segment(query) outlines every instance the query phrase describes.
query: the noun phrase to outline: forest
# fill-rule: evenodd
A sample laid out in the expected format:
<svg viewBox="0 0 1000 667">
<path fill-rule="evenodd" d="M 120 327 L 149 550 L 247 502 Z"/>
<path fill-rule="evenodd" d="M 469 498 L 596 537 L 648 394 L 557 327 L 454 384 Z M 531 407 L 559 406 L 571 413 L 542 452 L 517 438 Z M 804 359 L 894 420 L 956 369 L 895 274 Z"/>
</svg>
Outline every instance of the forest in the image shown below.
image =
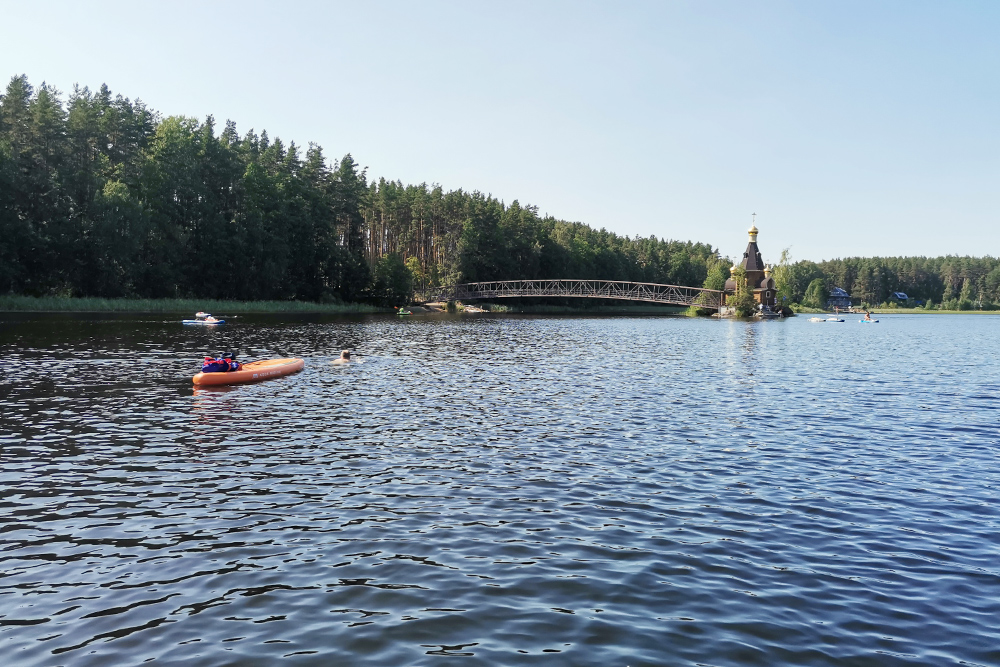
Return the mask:
<svg viewBox="0 0 1000 667">
<path fill-rule="evenodd" d="M 102 85 L 96 92 L 77 85 L 67 97 L 44 82 L 36 88 L 23 75 L 13 76 L 0 98 L 0 294 L 151 298 L 195 298 L 403 304 L 415 289 L 467 281 L 548 278 L 611 279 L 721 288 L 732 262 L 707 243 L 626 236 L 538 214 L 538 207 L 504 202 L 488 194 L 369 177 L 350 154 L 330 161 L 318 144 L 300 146 L 252 129 L 240 135 L 234 123 L 163 115 Z M 965 307 L 1000 302 L 1000 261 L 992 258 L 854 258 L 824 262 L 789 262 L 786 253 L 774 272 L 787 303 L 808 303 L 836 284 L 869 303 L 883 303 L 897 289 L 919 299 Z"/>
<path fill-rule="evenodd" d="M 952 310 L 1000 309 L 1000 259 L 989 257 L 967 257 L 949 256 L 932 258 L 922 257 L 856 257 L 816 262 L 809 261 L 789 262 L 786 251 L 774 271 L 780 301 L 783 296 L 787 302 L 815 307 L 824 307 L 830 287 L 841 287 L 854 297 L 854 302 L 873 306 L 918 306 L 928 309 L 936 307 Z M 891 296 L 895 292 L 903 292 L 909 299 L 901 302 Z"/>
<path fill-rule="evenodd" d="M 76 86 L 65 102 L 58 90 L 44 84 L 33 89 L 25 76 L 15 76 L 0 99 L 0 293 L 39 295 L 293 300 L 390 304 L 408 301 L 411 288 L 477 280 L 556 277 L 599 278 L 701 285 L 722 260 L 709 244 L 628 237 L 538 214 L 537 207 L 503 202 L 487 194 L 368 178 L 350 154 L 331 163 L 317 144 L 300 147 L 252 130 L 240 135 L 232 121 L 218 127 L 213 118 L 162 117 L 138 100 L 132 101 L 102 86 L 95 92 Z"/>
</svg>

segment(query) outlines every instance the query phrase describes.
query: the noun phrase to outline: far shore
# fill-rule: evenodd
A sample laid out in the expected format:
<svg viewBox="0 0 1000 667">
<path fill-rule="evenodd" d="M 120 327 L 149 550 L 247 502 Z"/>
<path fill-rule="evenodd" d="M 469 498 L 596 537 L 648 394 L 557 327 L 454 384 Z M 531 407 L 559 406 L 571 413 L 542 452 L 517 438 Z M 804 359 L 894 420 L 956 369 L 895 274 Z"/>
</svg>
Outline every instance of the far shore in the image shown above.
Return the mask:
<svg viewBox="0 0 1000 667">
<path fill-rule="evenodd" d="M 219 315 L 300 313 L 305 314 L 358 314 L 391 313 L 394 309 L 361 303 L 321 303 L 302 301 L 239 301 L 204 299 L 150 299 L 69 297 L 53 296 L 38 297 L 19 295 L 0 295 L 0 312 L 69 313 L 152 313 L 193 314 L 201 310 Z M 683 307 L 654 304 L 575 306 L 538 304 L 510 306 L 493 303 L 478 305 L 458 303 L 457 312 L 482 312 L 498 314 L 651 314 L 695 315 L 692 311 Z M 1000 315 L 1000 310 L 925 310 L 921 308 L 871 308 L 872 314 L 910 314 L 925 315 L 948 314 L 977 315 Z M 441 312 L 447 309 L 446 303 L 407 306 L 413 312 Z M 794 312 L 801 315 L 831 313 L 828 309 L 800 308 Z M 841 315 L 850 314 L 842 310 Z"/>
<path fill-rule="evenodd" d="M 53 296 L 39 297 L 16 295 L 0 295 L 0 312 L 99 313 L 194 313 L 201 311 L 217 314 L 250 313 L 264 314 L 271 313 L 322 313 L 339 314 L 391 312 L 391 309 L 366 304 L 350 303 L 320 303 L 300 301 L 236 301 L 205 299 L 135 299 L 123 298 L 119 299 L 64 297 Z"/>
<path fill-rule="evenodd" d="M 927 310 L 919 308 L 909 309 L 896 309 L 890 308 L 886 309 L 874 308 L 869 311 L 875 314 L 949 314 L 996 315 L 1000 314 L 1000 310 Z"/>
<path fill-rule="evenodd" d="M 920 308 L 870 308 L 871 314 L 902 314 L 925 315 L 950 314 L 977 315 L 1000 315 L 1000 310 L 941 310 L 935 309 L 927 310 Z M 802 308 L 794 310 L 797 315 L 820 314 L 830 314 L 835 313 L 833 309 Z M 864 310 L 855 309 L 853 313 L 842 309 L 839 312 L 840 315 L 864 315 Z"/>
</svg>

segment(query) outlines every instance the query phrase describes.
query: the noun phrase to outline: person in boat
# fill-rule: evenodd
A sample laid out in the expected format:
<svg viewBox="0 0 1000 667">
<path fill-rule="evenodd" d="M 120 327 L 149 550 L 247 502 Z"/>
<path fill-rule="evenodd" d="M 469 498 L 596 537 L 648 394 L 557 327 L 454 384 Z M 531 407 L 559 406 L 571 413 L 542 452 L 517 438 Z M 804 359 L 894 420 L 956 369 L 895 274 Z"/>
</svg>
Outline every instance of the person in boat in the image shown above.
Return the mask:
<svg viewBox="0 0 1000 667">
<path fill-rule="evenodd" d="M 351 362 L 349 350 L 342 350 L 340 357 L 331 362 L 331 363 L 339 365 L 342 364 L 347 364 Z"/>
<path fill-rule="evenodd" d="M 866 310 L 865 318 L 864 319 L 868 321 L 871 321 L 871 312 Z"/>
<path fill-rule="evenodd" d="M 202 372 L 208 373 L 217 372 L 226 372 L 237 371 L 242 368 L 242 364 L 236 360 L 239 351 L 228 350 L 218 358 L 209 357 L 205 357 Z"/>
</svg>

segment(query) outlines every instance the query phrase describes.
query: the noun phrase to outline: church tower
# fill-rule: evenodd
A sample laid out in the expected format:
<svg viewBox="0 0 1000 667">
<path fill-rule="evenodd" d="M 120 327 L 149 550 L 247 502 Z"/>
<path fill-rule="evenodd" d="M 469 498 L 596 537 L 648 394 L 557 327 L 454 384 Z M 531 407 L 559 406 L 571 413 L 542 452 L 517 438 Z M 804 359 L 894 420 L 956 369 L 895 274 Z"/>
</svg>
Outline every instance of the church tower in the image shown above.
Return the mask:
<svg viewBox="0 0 1000 667">
<path fill-rule="evenodd" d="M 764 264 L 757 242 L 759 232 L 754 223 L 748 231 L 749 241 L 741 261 L 731 269 L 733 273 L 739 266 L 745 270 L 747 281 L 753 292 L 755 301 L 763 305 L 771 307 L 775 305 L 776 295 L 775 284 L 771 274 L 771 268 Z M 729 295 L 736 291 L 736 278 L 732 277 L 725 283 L 725 290 Z"/>
</svg>

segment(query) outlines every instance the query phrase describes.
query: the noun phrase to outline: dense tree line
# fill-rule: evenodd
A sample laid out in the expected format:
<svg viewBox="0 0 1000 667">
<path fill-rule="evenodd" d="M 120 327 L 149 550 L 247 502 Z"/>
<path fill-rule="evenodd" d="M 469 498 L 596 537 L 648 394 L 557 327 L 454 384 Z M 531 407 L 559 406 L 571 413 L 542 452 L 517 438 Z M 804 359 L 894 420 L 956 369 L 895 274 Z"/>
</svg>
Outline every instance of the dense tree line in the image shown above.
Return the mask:
<svg viewBox="0 0 1000 667">
<path fill-rule="evenodd" d="M 390 253 L 406 257 L 419 286 L 466 281 L 548 278 L 616 279 L 702 286 L 712 266 L 726 264 L 708 244 L 645 238 L 629 238 L 580 224 L 539 216 L 536 207 L 522 206 L 516 201 L 508 205 L 481 193 L 458 190 L 446 193 L 439 187 L 430 188 L 425 184 L 408 186 L 382 179 L 371 185 L 366 212 L 369 261 Z"/>
<path fill-rule="evenodd" d="M 58 91 L 44 83 L 35 90 L 24 76 L 16 76 L 0 98 L 0 293 L 120 297 L 189 297 L 400 302 L 412 288 L 453 282 L 518 278 L 602 278 L 699 285 L 725 264 L 708 244 L 627 237 L 539 215 L 535 207 L 504 203 L 486 194 L 380 180 L 370 183 L 350 154 L 331 165 L 316 144 L 305 149 L 251 130 L 241 136 L 231 121 L 218 129 L 213 118 L 163 117 L 143 104 L 111 93 L 105 85 L 96 92 L 76 86 L 64 103 Z"/>
<path fill-rule="evenodd" d="M 303 155 L 297 146 L 250 132 L 241 137 L 230 122 L 219 133 L 211 116 L 203 123 L 184 117 L 161 118 L 142 103 L 115 96 L 104 86 L 96 93 L 76 87 L 64 106 L 56 90 L 44 84 L 34 92 L 24 76 L 13 78 L 0 101 L 0 284 L 0 292 L 97 296 L 356 299 L 368 289 L 370 277 L 364 254 L 363 203 L 368 191 L 364 176 L 349 155 L 331 169 L 318 146 L 310 145 Z"/>
<path fill-rule="evenodd" d="M 400 303 L 408 298 L 411 288 L 480 280 L 530 278 L 614 279 L 722 288 L 730 263 L 708 244 L 623 236 L 538 214 L 537 207 L 502 202 L 486 194 L 380 179 L 372 182 L 349 154 L 331 163 L 317 144 L 300 147 L 252 130 L 241 136 L 231 121 L 218 128 L 213 118 L 165 117 L 102 86 L 96 93 L 76 86 L 65 102 L 51 86 L 32 87 L 25 76 L 15 76 L 0 97 L 0 293 L 118 297 L 187 297 Z M 884 303 L 895 290 L 915 298 L 960 307 L 1000 302 L 1000 260 L 989 257 L 850 258 L 821 262 L 789 262 L 786 254 L 774 271 L 782 296 L 791 303 L 820 299 L 827 288 L 838 285 L 868 304 Z"/>
<path fill-rule="evenodd" d="M 870 305 L 892 303 L 892 292 L 904 292 L 910 299 L 910 305 L 918 301 L 951 309 L 994 308 L 1000 303 L 1000 259 L 987 256 L 982 258 L 950 256 L 932 258 L 922 257 L 885 257 L 836 259 L 817 263 L 809 261 L 787 262 L 787 253 L 775 271 L 779 294 L 790 302 L 816 306 L 825 305 L 825 297 L 831 287 L 841 287 L 857 300 Z"/>
</svg>

